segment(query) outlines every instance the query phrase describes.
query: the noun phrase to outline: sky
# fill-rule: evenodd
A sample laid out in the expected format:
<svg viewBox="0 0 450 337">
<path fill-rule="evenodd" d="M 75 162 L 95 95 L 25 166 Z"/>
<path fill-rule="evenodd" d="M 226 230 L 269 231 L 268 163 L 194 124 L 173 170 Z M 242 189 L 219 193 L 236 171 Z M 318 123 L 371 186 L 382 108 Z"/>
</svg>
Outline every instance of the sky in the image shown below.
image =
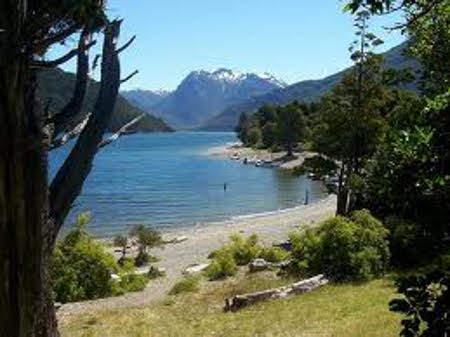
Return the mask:
<svg viewBox="0 0 450 337">
<path fill-rule="evenodd" d="M 268 72 L 289 84 L 304 80 L 323 78 L 351 65 L 348 48 L 354 37 L 353 16 L 342 11 L 345 2 L 337 0 L 219 0 L 109 0 L 107 5 L 109 18 L 124 18 L 120 40 L 124 43 L 134 34 L 138 37 L 132 46 L 121 54 L 121 61 L 123 78 L 138 68 L 139 74 L 125 84 L 121 89 L 174 90 L 182 80 L 192 71 L 200 69 L 210 71 L 223 67 L 244 72 L 264 73 Z M 383 28 L 401 20 L 400 15 L 377 18 L 371 21 L 371 30 L 386 42 L 377 51 L 382 52 L 395 46 L 406 39 L 397 31 L 393 32 Z M 49 53 L 49 58 L 59 55 L 69 47 L 57 47 Z M 62 68 L 74 72 L 74 62 L 70 62 Z M 96 50 L 91 51 L 92 56 L 99 51 L 100 42 Z"/>
</svg>

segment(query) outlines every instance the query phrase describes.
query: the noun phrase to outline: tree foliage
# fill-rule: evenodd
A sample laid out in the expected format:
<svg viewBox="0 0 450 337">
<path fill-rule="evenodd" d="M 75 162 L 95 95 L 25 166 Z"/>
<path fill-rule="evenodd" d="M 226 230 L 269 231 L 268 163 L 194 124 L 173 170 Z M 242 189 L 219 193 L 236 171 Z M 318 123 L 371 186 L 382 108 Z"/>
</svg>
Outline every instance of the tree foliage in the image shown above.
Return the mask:
<svg viewBox="0 0 450 337">
<path fill-rule="evenodd" d="M 325 221 L 316 229 L 310 229 L 303 233 L 294 233 L 289 237 L 293 247 L 292 256 L 291 271 L 310 275 L 324 273 L 332 279 L 337 281 L 352 280 L 365 280 L 382 275 L 389 265 L 389 250 L 387 238 L 388 232 L 384 227 L 381 222 L 376 219 L 366 210 L 356 211 L 348 218 L 338 216 Z"/>
</svg>

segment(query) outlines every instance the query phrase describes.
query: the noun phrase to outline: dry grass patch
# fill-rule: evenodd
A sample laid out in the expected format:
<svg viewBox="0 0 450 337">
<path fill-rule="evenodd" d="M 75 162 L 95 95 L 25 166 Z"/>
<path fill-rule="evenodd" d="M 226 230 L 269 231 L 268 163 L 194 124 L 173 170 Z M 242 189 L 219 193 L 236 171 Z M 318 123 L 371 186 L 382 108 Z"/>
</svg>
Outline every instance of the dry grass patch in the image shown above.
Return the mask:
<svg viewBox="0 0 450 337">
<path fill-rule="evenodd" d="M 61 327 L 63 337 L 185 337 L 218 336 L 228 337 L 255 336 L 267 337 L 312 336 L 357 337 L 364 336 L 381 337 L 398 335 L 400 317 L 388 311 L 388 302 L 395 294 L 393 282 L 385 279 L 372 281 L 364 284 L 330 285 L 313 292 L 283 300 L 261 303 L 235 313 L 222 313 L 223 299 L 236 294 L 266 289 L 283 285 L 294 281 L 277 279 L 269 273 L 253 275 L 241 275 L 236 279 L 219 282 L 210 282 L 197 293 L 178 295 L 153 306 L 136 308 L 120 308 L 73 317 Z"/>
</svg>

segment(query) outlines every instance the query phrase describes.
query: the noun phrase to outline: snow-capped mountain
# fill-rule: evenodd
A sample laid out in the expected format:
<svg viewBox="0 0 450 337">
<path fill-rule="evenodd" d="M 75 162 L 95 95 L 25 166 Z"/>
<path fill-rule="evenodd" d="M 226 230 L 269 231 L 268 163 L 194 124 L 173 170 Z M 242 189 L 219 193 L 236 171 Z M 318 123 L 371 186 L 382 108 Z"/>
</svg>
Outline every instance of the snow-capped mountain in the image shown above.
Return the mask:
<svg viewBox="0 0 450 337">
<path fill-rule="evenodd" d="M 145 111 L 150 112 L 152 111 L 152 107 L 160 102 L 171 93 L 163 90 L 151 91 L 152 90 L 132 89 L 134 90 L 121 91 L 121 95 L 126 98 L 129 103 Z"/>
<path fill-rule="evenodd" d="M 260 75 L 249 73 L 243 73 L 223 68 L 221 68 L 212 72 L 202 70 L 191 72 L 180 84 L 177 89 L 152 106 L 150 110 L 158 116 L 162 118 L 172 126 L 176 128 L 183 129 L 195 128 L 219 113 L 229 106 L 286 86 L 286 84 L 267 73 Z"/>
</svg>

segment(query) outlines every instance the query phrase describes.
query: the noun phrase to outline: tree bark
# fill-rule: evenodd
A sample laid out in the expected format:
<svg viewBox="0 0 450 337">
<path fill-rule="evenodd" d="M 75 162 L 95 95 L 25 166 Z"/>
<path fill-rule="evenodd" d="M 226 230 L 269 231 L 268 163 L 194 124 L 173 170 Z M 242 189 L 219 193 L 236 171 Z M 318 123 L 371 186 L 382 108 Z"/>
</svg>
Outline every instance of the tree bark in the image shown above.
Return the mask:
<svg viewBox="0 0 450 337">
<path fill-rule="evenodd" d="M 101 84 L 97 100 L 92 113 L 86 126 L 79 137 L 77 142 L 62 166 L 57 173 L 50 187 L 50 217 L 54 225 L 54 240 L 73 203 L 80 192 L 83 184 L 92 167 L 93 160 L 103 139 L 103 135 L 106 129 L 114 109 L 120 85 L 120 65 L 118 55 L 116 49 L 116 45 L 120 32 L 120 27 L 121 21 L 114 21 L 108 25 L 105 31 L 105 36 L 102 57 Z"/>
<path fill-rule="evenodd" d="M 3 0 L 0 6 L 0 28 L 8 27 L 6 31 L 0 33 L 0 337 L 57 337 L 56 323 L 51 296 L 48 268 L 50 248 L 44 239 L 47 228 L 47 153 L 44 143 L 44 136 L 41 131 L 42 122 L 34 108 L 34 98 L 36 79 L 35 74 L 28 70 L 32 52 L 21 44 L 26 33 L 26 23 L 27 13 L 32 9 L 26 0 Z"/>
<path fill-rule="evenodd" d="M 337 199 L 337 206 L 336 215 L 340 215 L 343 216 L 347 214 L 347 199 L 348 193 L 346 185 L 344 181 L 345 169 L 345 165 L 343 162 L 341 165 L 339 176 L 338 188 Z"/>
</svg>

